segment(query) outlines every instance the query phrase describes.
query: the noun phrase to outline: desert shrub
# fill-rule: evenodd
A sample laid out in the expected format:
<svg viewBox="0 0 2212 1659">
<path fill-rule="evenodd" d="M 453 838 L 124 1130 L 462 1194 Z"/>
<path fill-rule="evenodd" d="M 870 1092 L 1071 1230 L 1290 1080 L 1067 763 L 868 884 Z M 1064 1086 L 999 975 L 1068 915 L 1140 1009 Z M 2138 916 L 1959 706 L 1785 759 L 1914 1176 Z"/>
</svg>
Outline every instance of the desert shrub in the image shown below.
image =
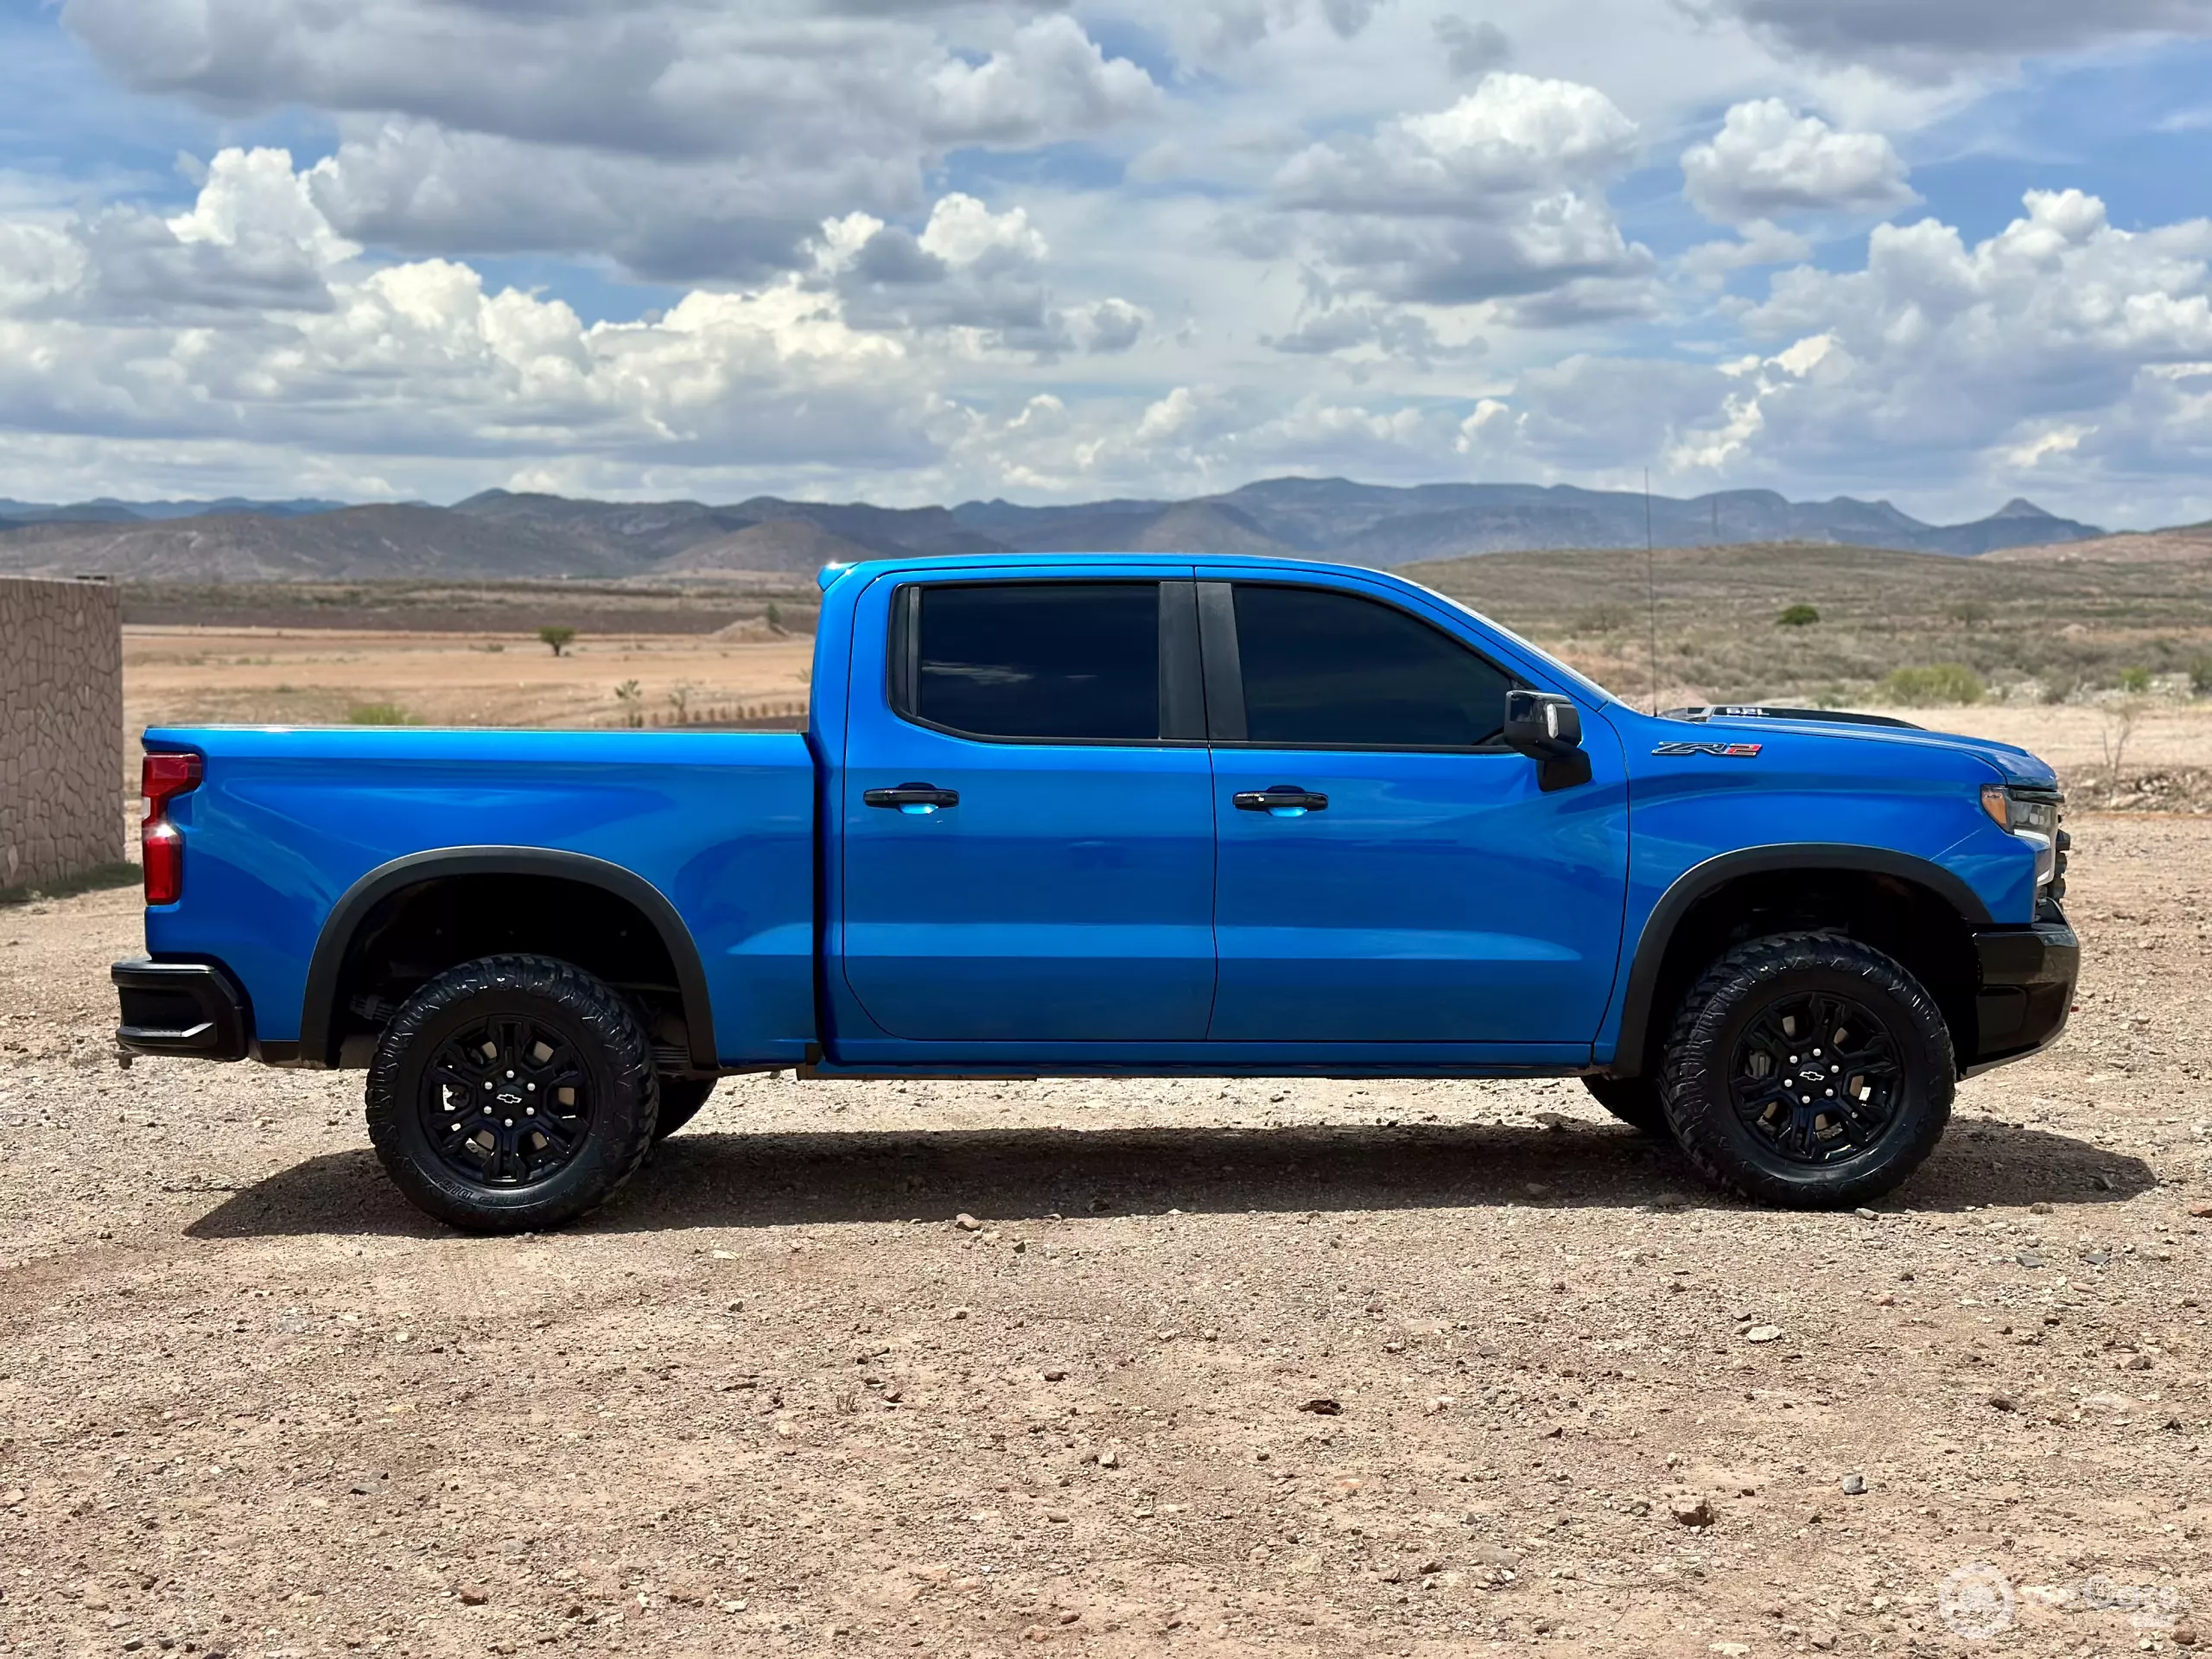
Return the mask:
<svg viewBox="0 0 2212 1659">
<path fill-rule="evenodd" d="M 1820 613 L 1816 607 L 1809 604 L 1797 603 L 1785 607 L 1777 616 L 1777 622 L 1781 626 L 1799 627 L 1817 624 L 1820 620 Z"/>
<path fill-rule="evenodd" d="M 1954 602 L 1946 607 L 1945 614 L 1948 620 L 1962 626 L 1971 627 L 1989 621 L 1993 614 L 1991 607 L 1979 600 L 1961 600 Z"/>
<path fill-rule="evenodd" d="M 1881 682 L 1880 689 L 1885 701 L 1905 707 L 1925 707 L 1967 704 L 1980 702 L 1986 694 L 1986 683 L 1972 670 L 1959 663 L 1902 667 L 1890 671 Z"/>
<path fill-rule="evenodd" d="M 1626 628 L 1635 620 L 1635 614 L 1626 604 L 1602 603 L 1583 613 L 1575 624 L 1575 631 L 1581 634 L 1610 633 Z"/>
<path fill-rule="evenodd" d="M 556 658 L 563 655 L 566 647 L 575 639 L 577 632 L 574 627 L 560 626 L 548 626 L 538 628 L 537 637 L 548 645 Z"/>
<path fill-rule="evenodd" d="M 613 694 L 621 709 L 624 725 L 633 728 L 640 727 L 645 723 L 641 705 L 642 694 L 639 682 L 632 677 L 615 686 Z"/>
<path fill-rule="evenodd" d="M 785 631 L 781 607 L 772 600 L 766 607 L 765 620 L 767 626 L 772 630 L 779 633 Z"/>
<path fill-rule="evenodd" d="M 356 704 L 348 710 L 349 723 L 368 726 L 394 726 L 406 724 L 409 718 L 398 705 L 390 702 Z"/>
<path fill-rule="evenodd" d="M 2190 688 L 2193 695 L 2200 696 L 2212 695 L 2212 657 L 2198 657 L 2191 661 L 2188 668 Z"/>
</svg>

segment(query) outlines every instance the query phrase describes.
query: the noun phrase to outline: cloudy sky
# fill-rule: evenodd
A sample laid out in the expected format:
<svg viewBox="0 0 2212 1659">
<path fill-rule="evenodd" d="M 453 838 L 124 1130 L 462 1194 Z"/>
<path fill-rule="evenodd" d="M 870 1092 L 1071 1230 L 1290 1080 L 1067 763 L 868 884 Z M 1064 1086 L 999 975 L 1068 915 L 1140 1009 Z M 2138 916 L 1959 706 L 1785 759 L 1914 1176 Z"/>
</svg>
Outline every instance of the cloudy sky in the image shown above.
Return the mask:
<svg viewBox="0 0 2212 1659">
<path fill-rule="evenodd" d="M 2111 525 L 2212 518 L 2212 0 L 0 0 L 0 496 L 297 494 L 449 499 L 486 486 L 729 499 L 758 491 L 894 501 L 1192 494 L 1281 473 L 1624 485 L 1883 495 L 1930 518 L 1977 517 L 2015 493 Z"/>
</svg>

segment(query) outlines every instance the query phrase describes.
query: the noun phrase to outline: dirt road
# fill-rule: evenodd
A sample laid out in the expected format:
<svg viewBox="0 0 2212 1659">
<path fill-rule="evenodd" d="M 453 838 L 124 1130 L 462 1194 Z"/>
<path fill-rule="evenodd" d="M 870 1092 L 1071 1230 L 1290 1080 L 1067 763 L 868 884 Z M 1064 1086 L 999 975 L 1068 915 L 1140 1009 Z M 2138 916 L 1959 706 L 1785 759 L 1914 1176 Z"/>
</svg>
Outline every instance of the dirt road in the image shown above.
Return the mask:
<svg viewBox="0 0 2212 1659">
<path fill-rule="evenodd" d="M 365 1149 L 358 1077 L 111 1059 L 105 963 L 139 944 L 129 893 L 0 912 L 0 1649 L 11 1652 L 1294 1655 L 1955 1653 L 1989 1629 L 1988 1651 L 2114 1653 L 2188 1644 L 2212 1608 L 2206 1327 L 2212 1174 L 2212 819 L 2131 816 L 2080 821 L 2075 906 L 2092 959 L 2075 1027 L 2051 1054 L 1963 1085 L 1959 1120 L 1935 1162 L 1876 1214 L 1797 1217 L 1722 1203 L 1567 1084 L 1099 1083 L 837 1085 L 734 1081 L 608 1210 L 565 1235 L 490 1241 L 447 1236 L 401 1204 Z"/>
</svg>

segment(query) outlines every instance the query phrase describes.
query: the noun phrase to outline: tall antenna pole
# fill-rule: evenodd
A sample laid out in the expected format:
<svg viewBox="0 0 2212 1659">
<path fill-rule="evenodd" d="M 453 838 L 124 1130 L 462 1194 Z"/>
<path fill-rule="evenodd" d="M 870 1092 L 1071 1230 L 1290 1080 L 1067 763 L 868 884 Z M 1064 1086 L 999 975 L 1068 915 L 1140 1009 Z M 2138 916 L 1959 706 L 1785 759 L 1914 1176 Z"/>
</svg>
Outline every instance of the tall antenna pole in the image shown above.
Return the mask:
<svg viewBox="0 0 2212 1659">
<path fill-rule="evenodd" d="M 1656 716 L 1659 711 L 1659 672 L 1656 600 L 1656 573 L 1651 496 L 1648 466 L 1643 474 L 1646 530 L 1646 567 L 1651 713 Z"/>
</svg>

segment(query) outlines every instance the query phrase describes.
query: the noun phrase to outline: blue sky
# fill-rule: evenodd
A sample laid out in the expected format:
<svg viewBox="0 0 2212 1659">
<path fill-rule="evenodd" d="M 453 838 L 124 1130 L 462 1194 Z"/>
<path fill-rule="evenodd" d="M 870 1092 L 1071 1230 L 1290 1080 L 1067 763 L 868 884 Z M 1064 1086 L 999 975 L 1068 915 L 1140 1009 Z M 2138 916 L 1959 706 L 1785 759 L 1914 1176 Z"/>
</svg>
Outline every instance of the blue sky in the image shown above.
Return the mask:
<svg viewBox="0 0 2212 1659">
<path fill-rule="evenodd" d="M 2015 496 L 2113 526 L 2212 518 L 2212 0 L 1592 0 L 1572 9 L 1528 0 L 1077 0 L 1066 8 L 801 0 L 580 0 L 556 9 L 431 0 L 0 0 L 0 496 L 284 494 L 452 499 L 492 484 L 634 497 L 779 493 L 897 501 L 1191 494 L 1279 473 L 1575 482 L 1885 496 L 1926 517 L 1973 518 Z"/>
</svg>

